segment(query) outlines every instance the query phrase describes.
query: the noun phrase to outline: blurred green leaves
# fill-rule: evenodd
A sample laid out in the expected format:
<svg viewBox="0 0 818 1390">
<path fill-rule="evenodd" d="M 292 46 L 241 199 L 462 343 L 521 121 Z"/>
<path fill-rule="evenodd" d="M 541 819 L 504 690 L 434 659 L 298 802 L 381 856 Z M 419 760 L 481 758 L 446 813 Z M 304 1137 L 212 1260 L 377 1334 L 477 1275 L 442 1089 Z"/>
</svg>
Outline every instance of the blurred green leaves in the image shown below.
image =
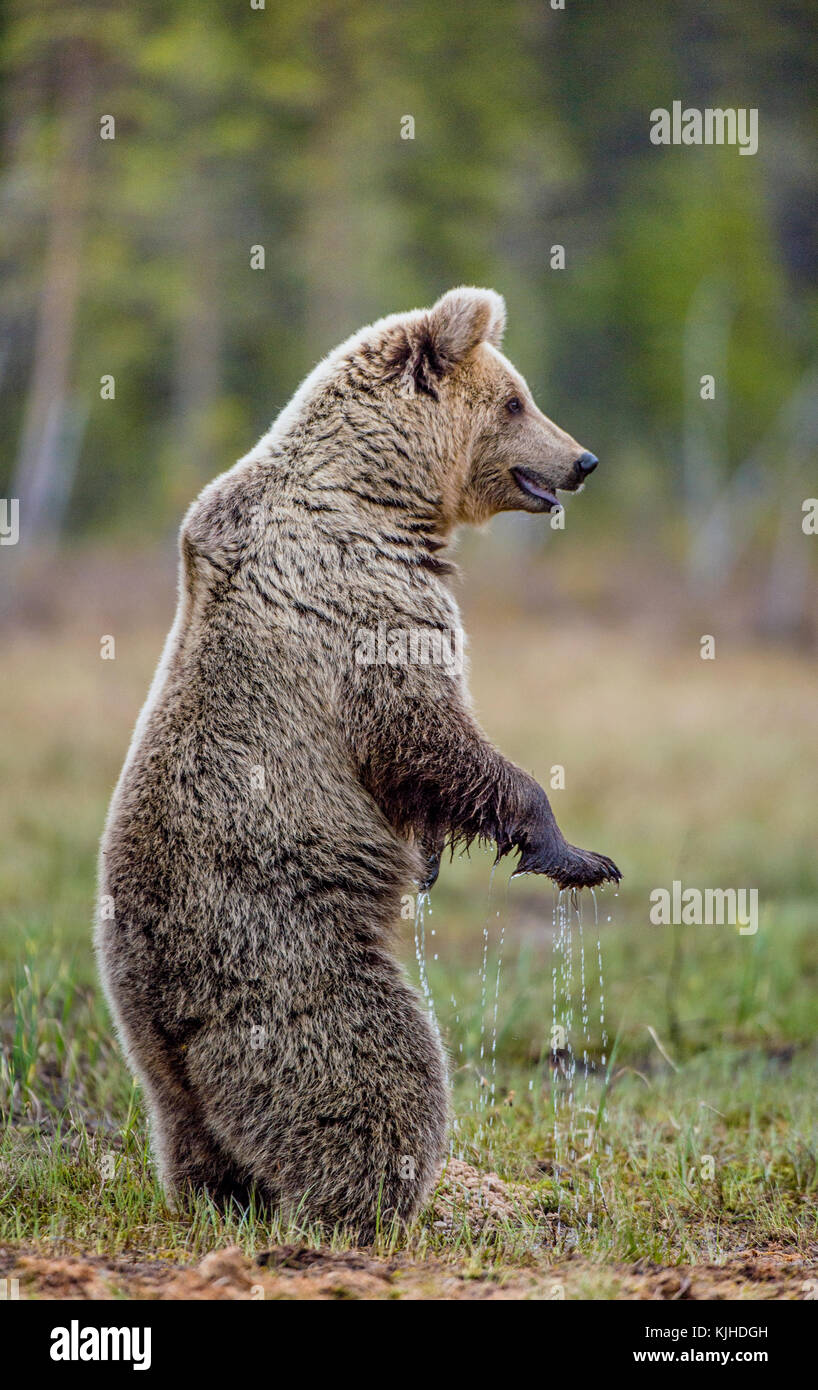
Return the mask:
<svg viewBox="0 0 818 1390">
<path fill-rule="evenodd" d="M 206 0 L 140 4 L 48 0 L 34 13 L 20 1 L 6 7 L 1 35 L 6 159 L 0 182 L 5 281 L 0 330 L 8 348 L 0 389 L 4 438 L 18 442 L 43 336 L 46 258 L 60 223 L 53 192 L 60 171 L 74 70 L 85 64 L 90 76 L 78 103 L 87 139 L 88 180 L 82 199 L 78 303 L 61 326 L 73 344 L 64 392 L 87 419 L 66 524 L 77 531 L 174 523 L 189 492 L 252 445 L 319 355 L 371 317 L 432 300 L 453 282 L 486 282 L 507 294 L 510 349 L 546 409 L 620 468 L 619 499 L 641 495 L 645 458 L 660 462 L 662 483 L 655 500 L 665 509 L 681 488 L 685 424 L 684 328 L 701 285 L 714 277 L 725 289 L 727 333 L 723 475 L 729 478 L 771 423 L 814 356 L 818 251 L 804 236 L 804 209 L 818 204 L 808 6 L 714 5 L 698 17 L 662 0 L 637 20 L 626 4 L 556 12 L 531 0 L 443 8 L 427 0 L 386 7 L 359 0 L 280 0 L 263 11 Z M 760 108 L 760 153 L 742 160 L 734 148 L 662 149 L 648 143 L 649 111 L 678 97 L 715 106 L 751 104 Z M 98 400 L 101 374 L 117 377 L 116 403 Z M 0 489 L 15 477 L 15 446 L 0 465 Z M 99 117 L 116 116 L 116 141 L 98 139 Z M 249 248 L 264 245 L 266 269 L 250 270 Z M 566 247 L 566 270 L 549 266 L 554 244 Z M 401 140 L 401 117 L 415 118 L 415 140 Z M 625 505 L 609 496 L 589 499 L 590 508 Z"/>
</svg>

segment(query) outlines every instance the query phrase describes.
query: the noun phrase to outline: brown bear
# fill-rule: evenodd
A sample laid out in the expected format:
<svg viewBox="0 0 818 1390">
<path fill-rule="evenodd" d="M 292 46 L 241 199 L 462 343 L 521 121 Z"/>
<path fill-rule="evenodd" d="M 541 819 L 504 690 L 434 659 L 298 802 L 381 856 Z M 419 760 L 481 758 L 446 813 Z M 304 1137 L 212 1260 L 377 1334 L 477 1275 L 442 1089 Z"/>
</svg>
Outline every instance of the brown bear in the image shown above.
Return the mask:
<svg viewBox="0 0 818 1390">
<path fill-rule="evenodd" d="M 393 953 L 391 939 L 408 884 L 433 882 L 443 846 L 481 840 L 520 854 L 516 872 L 544 873 L 564 888 L 620 878 L 612 860 L 565 842 L 541 786 L 492 747 L 473 719 L 460 662 L 435 660 L 428 638 L 462 634 L 443 552 L 455 526 L 514 508 L 544 514 L 558 506 L 558 489 L 577 490 L 597 461 L 537 409 L 526 383 L 499 351 L 505 316 L 504 301 L 492 291 L 461 287 L 443 296 L 431 309 L 394 315 L 358 332 L 314 369 L 257 447 L 201 493 L 182 523 L 178 611 L 112 800 L 101 848 L 97 946 L 101 974 L 127 1057 L 144 1088 L 161 1177 L 171 1191 L 206 1190 L 217 1200 L 259 1198 L 289 1214 L 369 1240 L 380 1224 L 412 1217 L 432 1187 L 444 1153 L 448 1116 L 447 1064 L 438 1038 Z M 360 636 L 389 634 L 386 657 Z"/>
</svg>

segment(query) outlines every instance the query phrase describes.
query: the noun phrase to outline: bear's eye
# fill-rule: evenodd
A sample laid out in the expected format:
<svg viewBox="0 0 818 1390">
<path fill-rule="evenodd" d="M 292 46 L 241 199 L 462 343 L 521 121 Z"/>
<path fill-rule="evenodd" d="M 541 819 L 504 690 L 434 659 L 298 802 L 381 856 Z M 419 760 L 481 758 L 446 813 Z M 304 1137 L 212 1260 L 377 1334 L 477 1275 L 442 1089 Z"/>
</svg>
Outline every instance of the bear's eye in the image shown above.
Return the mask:
<svg viewBox="0 0 818 1390">
<path fill-rule="evenodd" d="M 506 403 L 506 408 L 509 413 L 514 414 L 518 414 L 522 412 L 523 408 L 522 401 L 516 396 L 512 396 Z"/>
</svg>

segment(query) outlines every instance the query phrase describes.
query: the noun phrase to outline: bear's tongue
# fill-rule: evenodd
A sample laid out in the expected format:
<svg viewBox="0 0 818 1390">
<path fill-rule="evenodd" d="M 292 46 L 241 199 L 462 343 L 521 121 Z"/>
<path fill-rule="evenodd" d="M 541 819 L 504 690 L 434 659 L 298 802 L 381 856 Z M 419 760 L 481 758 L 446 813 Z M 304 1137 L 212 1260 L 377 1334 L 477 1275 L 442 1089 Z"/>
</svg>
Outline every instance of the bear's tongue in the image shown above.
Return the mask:
<svg viewBox="0 0 818 1390">
<path fill-rule="evenodd" d="M 555 495 L 546 489 L 531 476 L 528 472 L 515 466 L 512 471 L 516 481 L 525 492 L 534 497 L 549 503 L 552 508 L 561 508 L 561 504 Z"/>
</svg>

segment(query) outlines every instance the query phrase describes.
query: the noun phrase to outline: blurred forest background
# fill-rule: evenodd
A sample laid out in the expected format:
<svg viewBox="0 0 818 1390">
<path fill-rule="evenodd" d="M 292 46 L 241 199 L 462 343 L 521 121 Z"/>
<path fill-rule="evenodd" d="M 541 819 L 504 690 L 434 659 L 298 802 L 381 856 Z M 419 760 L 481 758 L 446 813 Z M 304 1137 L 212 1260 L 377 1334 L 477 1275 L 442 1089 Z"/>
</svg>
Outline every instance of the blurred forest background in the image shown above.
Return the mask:
<svg viewBox="0 0 818 1390">
<path fill-rule="evenodd" d="M 600 894 L 606 985 L 592 960 L 589 1054 L 601 1059 L 614 1037 L 645 1083 L 698 1054 L 717 1070 L 685 1073 L 673 1103 L 698 1126 L 702 1093 L 725 1114 L 741 1075 L 752 1173 L 791 1140 L 795 1121 L 785 1105 L 807 1094 L 788 1060 L 818 1034 L 816 538 L 802 529 L 804 499 L 818 496 L 818 11 L 814 3 L 654 0 L 652 4 L 477 0 L 460 6 L 429 0 L 268 0 L 263 11 L 246 0 L 8 0 L 0 6 L 0 267 L 0 498 L 19 498 L 20 541 L 0 546 L 0 605 L 5 683 L 0 764 L 0 1027 L 11 1105 L 130 1114 L 129 1083 L 96 983 L 90 938 L 96 852 L 107 803 L 173 613 L 176 531 L 195 492 L 254 445 L 312 365 L 346 335 L 381 314 L 426 304 L 457 283 L 494 286 L 508 300 L 507 350 L 544 410 L 603 461 L 581 497 L 567 499 L 564 533 L 537 517 L 505 516 L 459 543 L 476 708 L 489 735 L 548 788 L 554 763 L 567 774 L 552 800 L 569 839 L 612 855 L 625 874 L 619 898 Z M 444 865 L 423 949 L 439 1018 L 463 1082 L 492 1059 L 491 1099 L 509 1085 L 525 1096 L 549 1046 L 553 958 L 551 885 L 528 877 L 488 894 L 489 861 Z M 760 929 L 650 927 L 649 892 L 676 877 L 691 885 L 758 888 Z M 651 110 L 683 105 L 759 109 L 759 153 L 743 157 L 736 147 L 655 147 L 649 140 Z M 770 1132 L 748 1122 L 763 1082 Z M 716 661 L 700 660 L 701 634 L 715 635 Z M 102 635 L 116 637 L 116 660 L 101 660 Z M 715 399 L 701 399 L 701 376 L 715 377 Z M 651 1207 L 641 1252 L 659 1223 Z M 414 969 L 410 921 L 403 946 Z M 751 1048 L 763 1078 L 745 1068 Z"/>
<path fill-rule="evenodd" d="M 264 9 L 213 0 L 10 0 L 0 8 L 3 164 L 0 185 L 4 293 L 0 307 L 0 495 L 20 499 L 21 550 L 43 539 L 171 535 L 198 486 L 240 456 L 262 433 L 312 363 L 351 331 L 383 313 L 428 303 L 456 282 L 493 285 L 507 296 L 508 348 L 546 411 L 601 456 L 604 467 L 583 501 L 583 566 L 608 586 L 621 560 L 627 574 L 679 571 L 692 592 L 712 598 L 738 584 L 753 625 L 781 636 L 814 637 L 809 568 L 815 548 L 802 540 L 800 501 L 816 491 L 813 464 L 818 435 L 818 167 L 814 94 L 818 80 L 815 3 L 605 4 L 469 3 L 278 0 Z M 656 147 L 649 142 L 649 112 L 678 98 L 692 106 L 758 107 L 761 147 L 751 158 L 732 147 Z M 547 536 L 518 518 L 499 530 L 536 550 Z M 715 400 L 702 402 L 698 383 L 705 372 L 716 376 Z M 553 246 L 565 247 L 565 269 L 551 268 Z M 115 399 L 102 398 L 101 377 L 114 376 Z M 100 138 L 106 116 L 115 118 L 115 138 Z M 414 140 L 401 136 L 404 116 L 414 119 Z"/>
</svg>

